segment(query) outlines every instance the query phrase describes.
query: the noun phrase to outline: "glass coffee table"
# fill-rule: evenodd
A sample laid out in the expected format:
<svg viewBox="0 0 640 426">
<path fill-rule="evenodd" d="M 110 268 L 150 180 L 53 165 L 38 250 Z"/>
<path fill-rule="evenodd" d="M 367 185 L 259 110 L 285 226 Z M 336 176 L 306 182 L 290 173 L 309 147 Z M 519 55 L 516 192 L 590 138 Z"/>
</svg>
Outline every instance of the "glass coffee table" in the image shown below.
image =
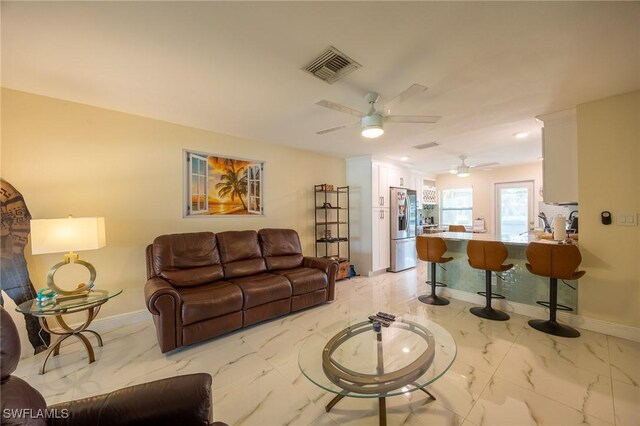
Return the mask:
<svg viewBox="0 0 640 426">
<path fill-rule="evenodd" d="M 323 389 L 336 395 L 325 407 L 327 412 L 344 397 L 365 398 L 378 398 L 380 426 L 386 425 L 386 397 L 395 396 L 419 390 L 436 399 L 424 388 L 442 377 L 452 364 L 456 356 L 456 344 L 453 338 L 444 328 L 433 322 L 420 317 L 405 315 L 396 318 L 389 327 L 381 327 L 380 333 L 375 331 L 372 322 L 365 318 L 349 321 L 348 326 L 329 339 L 316 335 L 309 337 L 300 349 L 298 363 L 302 373 L 313 383 Z"/>
<path fill-rule="evenodd" d="M 93 363 L 95 359 L 93 348 L 89 340 L 83 333 L 91 333 L 97 338 L 98 346 L 103 347 L 102 337 L 95 331 L 87 328 L 98 314 L 102 305 L 112 298 L 120 294 L 122 290 L 113 291 L 101 290 L 92 290 L 88 295 L 75 298 L 62 300 L 55 303 L 42 306 L 34 299 L 22 303 L 16 307 L 16 311 L 26 314 L 30 314 L 38 318 L 41 325 L 49 333 L 60 336 L 49 348 L 39 373 L 44 374 L 47 361 L 51 355 L 55 356 L 59 355 L 61 343 L 72 335 L 78 338 L 84 345 L 89 357 L 89 363 Z M 87 317 L 84 323 L 74 328 L 68 325 L 64 320 L 63 315 L 81 312 L 87 311 Z M 55 317 L 61 329 L 51 329 L 47 318 Z"/>
</svg>

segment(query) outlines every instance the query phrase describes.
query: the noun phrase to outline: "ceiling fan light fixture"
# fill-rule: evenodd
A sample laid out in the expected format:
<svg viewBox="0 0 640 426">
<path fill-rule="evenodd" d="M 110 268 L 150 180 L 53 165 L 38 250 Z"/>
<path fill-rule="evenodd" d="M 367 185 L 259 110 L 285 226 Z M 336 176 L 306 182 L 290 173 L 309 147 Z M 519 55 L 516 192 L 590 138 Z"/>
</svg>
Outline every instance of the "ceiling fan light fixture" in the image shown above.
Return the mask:
<svg viewBox="0 0 640 426">
<path fill-rule="evenodd" d="M 370 114 L 362 117 L 361 122 L 361 126 L 362 130 L 361 132 L 362 136 L 371 139 L 379 137 L 384 134 L 383 123 L 383 119 L 382 115 L 378 114 Z"/>
<path fill-rule="evenodd" d="M 457 176 L 461 178 L 467 177 L 471 174 L 467 171 L 463 171 L 465 172 L 461 172 L 457 173 Z"/>
<path fill-rule="evenodd" d="M 513 136 L 517 139 L 525 139 L 528 135 L 528 133 L 524 132 L 518 132 L 513 134 Z"/>
<path fill-rule="evenodd" d="M 450 168 L 449 173 L 454 175 L 458 173 L 457 169 L 451 169 Z"/>
</svg>

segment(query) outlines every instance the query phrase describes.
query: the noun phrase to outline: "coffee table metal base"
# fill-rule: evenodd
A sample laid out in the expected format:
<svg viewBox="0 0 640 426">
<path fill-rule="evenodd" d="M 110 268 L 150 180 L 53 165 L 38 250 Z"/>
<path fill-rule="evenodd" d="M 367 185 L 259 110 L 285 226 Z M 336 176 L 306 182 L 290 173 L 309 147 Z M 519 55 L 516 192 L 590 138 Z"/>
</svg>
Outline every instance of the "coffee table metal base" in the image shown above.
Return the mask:
<svg viewBox="0 0 640 426">
<path fill-rule="evenodd" d="M 386 426 L 386 397 L 378 398 L 379 404 L 379 426 Z M 338 394 L 327 404 L 325 408 L 326 412 L 330 412 L 331 409 L 342 399 L 350 393 L 346 391 L 342 394 Z M 424 388 L 420 388 L 420 390 L 427 394 L 432 400 L 436 400 L 436 397 Z"/>
<path fill-rule="evenodd" d="M 39 372 L 40 376 L 45 373 L 46 364 L 52 354 L 55 356 L 59 355 L 62 342 L 73 335 L 82 342 L 87 352 L 90 364 L 95 362 L 95 356 L 93 348 L 90 341 L 83 333 L 91 333 L 97 338 L 99 348 L 103 346 L 103 342 L 101 336 L 95 331 L 87 329 L 89 325 L 97 315 L 100 309 L 101 305 L 97 305 L 87 309 L 87 318 L 83 324 L 75 328 L 68 325 L 64 320 L 61 315 L 53 315 L 60 326 L 61 330 L 50 328 L 45 315 L 38 318 L 41 325 L 48 332 L 55 335 L 60 336 L 52 346 L 48 350 Z"/>
</svg>

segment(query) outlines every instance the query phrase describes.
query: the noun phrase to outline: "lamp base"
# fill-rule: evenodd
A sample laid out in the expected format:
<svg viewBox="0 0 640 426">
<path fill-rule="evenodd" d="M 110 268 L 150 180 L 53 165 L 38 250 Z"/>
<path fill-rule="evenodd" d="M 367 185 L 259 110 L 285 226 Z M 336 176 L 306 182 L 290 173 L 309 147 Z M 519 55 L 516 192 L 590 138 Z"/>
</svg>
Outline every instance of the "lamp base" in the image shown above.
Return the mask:
<svg viewBox="0 0 640 426">
<path fill-rule="evenodd" d="M 80 260 L 76 253 L 70 253 L 65 256 L 64 261 L 53 266 L 49 271 L 47 275 L 47 280 L 46 282 L 47 286 L 58 294 L 58 300 L 64 300 L 86 296 L 90 292 L 92 287 L 93 287 L 96 276 L 96 270 L 90 263 Z M 61 288 L 55 283 L 54 276 L 58 269 L 72 262 L 84 266 L 89 270 L 90 276 L 88 284 L 80 283 L 74 290 L 65 290 Z"/>
</svg>

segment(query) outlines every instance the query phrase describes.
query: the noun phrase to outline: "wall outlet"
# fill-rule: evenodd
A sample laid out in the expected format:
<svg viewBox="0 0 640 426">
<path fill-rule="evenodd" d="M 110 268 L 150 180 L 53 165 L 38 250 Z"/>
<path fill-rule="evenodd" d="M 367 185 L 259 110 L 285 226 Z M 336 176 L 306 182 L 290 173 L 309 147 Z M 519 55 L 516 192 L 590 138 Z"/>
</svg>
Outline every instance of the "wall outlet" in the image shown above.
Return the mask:
<svg viewBox="0 0 640 426">
<path fill-rule="evenodd" d="M 616 215 L 616 223 L 617 225 L 626 226 L 638 226 L 637 213 L 623 212 Z"/>
</svg>

